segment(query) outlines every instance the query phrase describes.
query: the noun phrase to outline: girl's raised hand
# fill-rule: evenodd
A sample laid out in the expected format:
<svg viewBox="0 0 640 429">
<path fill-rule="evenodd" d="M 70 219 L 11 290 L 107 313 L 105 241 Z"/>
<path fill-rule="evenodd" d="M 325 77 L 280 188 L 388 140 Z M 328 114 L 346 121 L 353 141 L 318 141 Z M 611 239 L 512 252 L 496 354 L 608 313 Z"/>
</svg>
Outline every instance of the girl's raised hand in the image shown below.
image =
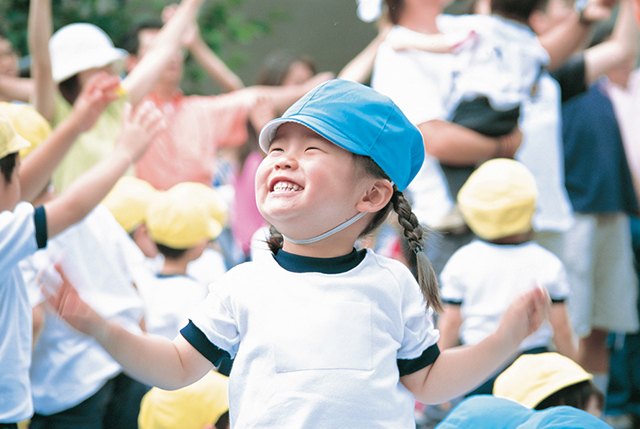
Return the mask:
<svg viewBox="0 0 640 429">
<path fill-rule="evenodd" d="M 539 287 L 535 288 L 515 299 L 511 304 L 503 315 L 497 334 L 501 335 L 504 340 L 513 345 L 515 350 L 523 340 L 540 328 L 544 320 L 548 318 L 551 304 L 550 298 L 546 289 Z"/>
<path fill-rule="evenodd" d="M 53 266 L 60 276 L 61 280 L 56 291 L 46 287 L 46 285 L 42 285 L 41 289 L 51 309 L 70 325 L 77 330 L 83 333 L 94 337 L 101 325 L 106 325 L 106 321 L 94 310 L 80 298 L 79 294 L 70 282 L 59 261 Z"/>
<path fill-rule="evenodd" d="M 150 101 L 145 101 L 133 109 L 130 103 L 126 103 L 123 110 L 121 131 L 116 143 L 115 150 L 123 151 L 128 157 L 131 163 L 136 162 L 145 152 L 154 136 L 159 132 L 166 128 L 166 123 L 163 113 Z"/>
<path fill-rule="evenodd" d="M 106 107 L 113 101 L 119 97 L 116 91 L 120 84 L 119 77 L 103 72 L 99 72 L 90 78 L 74 103 L 72 115 L 82 132 L 87 131 L 93 126 Z"/>
</svg>

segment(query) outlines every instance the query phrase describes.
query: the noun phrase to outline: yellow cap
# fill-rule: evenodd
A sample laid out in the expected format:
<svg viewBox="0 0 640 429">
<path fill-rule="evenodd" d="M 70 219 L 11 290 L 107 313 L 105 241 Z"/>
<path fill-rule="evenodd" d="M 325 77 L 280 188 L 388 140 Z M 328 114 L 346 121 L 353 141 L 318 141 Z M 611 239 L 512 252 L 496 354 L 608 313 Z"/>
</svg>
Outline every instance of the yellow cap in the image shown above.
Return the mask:
<svg viewBox="0 0 640 429">
<path fill-rule="evenodd" d="M 107 207 L 118 222 L 128 233 L 133 232 L 145 219 L 147 207 L 154 198 L 158 191 L 145 181 L 134 177 L 124 176 L 118 180 L 116 184 L 101 203 Z"/>
<path fill-rule="evenodd" d="M 545 399 L 554 393 L 564 388 L 594 378 L 573 360 L 557 353 L 551 352 L 550 353 L 532 354 L 521 355 L 515 362 L 498 376 L 494 384 L 493 395 L 514 400 L 530 408 L 534 408 Z"/>
<path fill-rule="evenodd" d="M 458 194 L 458 202 L 460 210 L 467 224 L 475 234 L 486 240 L 491 240 L 528 232 L 532 227 L 532 220 L 538 193 L 534 177 L 524 165 L 514 160 L 508 159 L 495 159 L 483 163 L 477 170 L 472 173 Z"/>
<path fill-rule="evenodd" d="M 31 145 L 20 150 L 20 157 L 23 158 L 26 156 L 38 146 L 50 135 L 52 130 L 48 121 L 30 105 L 21 103 L 14 103 L 0 102 L 0 114 L 4 115 L 10 119 L 16 132 L 22 137 L 28 141 Z"/>
<path fill-rule="evenodd" d="M 214 240 L 221 232 L 223 228 L 222 223 L 226 216 L 226 211 L 220 211 L 224 206 L 213 189 L 201 183 L 183 182 L 164 192 L 158 194 L 149 205 L 146 212 L 146 224 L 150 237 L 157 243 L 176 249 L 186 249 L 194 246 L 204 239 Z"/>
<path fill-rule="evenodd" d="M 30 148 L 31 143 L 23 137 L 18 134 L 15 129 L 10 118 L 3 114 L 0 114 L 0 159 L 4 158 L 10 154 L 18 152 L 22 149 Z"/>
<path fill-rule="evenodd" d="M 146 393 L 141 402 L 138 424 L 141 429 L 201 429 L 207 424 L 213 424 L 229 409 L 228 398 L 228 378 L 212 370 L 200 380 L 184 388 L 172 391 L 167 391 L 154 387 Z"/>
</svg>

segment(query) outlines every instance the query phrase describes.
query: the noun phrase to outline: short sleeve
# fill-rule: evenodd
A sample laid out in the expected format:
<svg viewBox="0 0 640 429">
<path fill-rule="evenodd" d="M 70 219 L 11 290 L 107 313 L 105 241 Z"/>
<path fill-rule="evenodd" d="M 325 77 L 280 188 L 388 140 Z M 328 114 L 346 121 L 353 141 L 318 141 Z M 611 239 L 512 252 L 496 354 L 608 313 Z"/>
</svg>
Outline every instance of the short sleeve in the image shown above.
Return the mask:
<svg viewBox="0 0 640 429">
<path fill-rule="evenodd" d="M 208 296 L 194 311 L 189 317 L 190 323 L 180 332 L 188 342 L 216 366 L 223 357 L 234 358 L 238 349 L 240 338 L 236 322 L 233 313 L 228 310 L 228 297 L 224 298 L 218 295 L 216 288 L 217 284 L 212 284 Z"/>
<path fill-rule="evenodd" d="M 17 265 L 19 261 L 32 254 L 37 250 L 40 244 L 46 244 L 46 237 L 41 243 L 36 239 L 36 235 L 41 231 L 43 227 L 42 223 L 44 218 L 44 208 L 42 217 L 36 217 L 36 212 L 32 205 L 27 203 L 19 203 L 15 208 L 13 212 L 9 211 L 0 212 L 0 273 L 8 273 Z M 46 234 L 46 221 L 44 227 L 44 234 Z"/>
</svg>

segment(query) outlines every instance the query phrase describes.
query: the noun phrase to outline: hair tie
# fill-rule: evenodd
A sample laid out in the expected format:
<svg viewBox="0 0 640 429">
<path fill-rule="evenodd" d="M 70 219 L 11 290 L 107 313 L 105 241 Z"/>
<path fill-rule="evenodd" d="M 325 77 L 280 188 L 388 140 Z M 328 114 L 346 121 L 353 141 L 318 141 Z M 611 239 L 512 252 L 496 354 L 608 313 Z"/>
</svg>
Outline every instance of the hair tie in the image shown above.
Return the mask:
<svg viewBox="0 0 640 429">
<path fill-rule="evenodd" d="M 416 255 L 420 252 L 423 252 L 424 250 L 423 246 L 417 246 L 413 251 Z"/>
</svg>

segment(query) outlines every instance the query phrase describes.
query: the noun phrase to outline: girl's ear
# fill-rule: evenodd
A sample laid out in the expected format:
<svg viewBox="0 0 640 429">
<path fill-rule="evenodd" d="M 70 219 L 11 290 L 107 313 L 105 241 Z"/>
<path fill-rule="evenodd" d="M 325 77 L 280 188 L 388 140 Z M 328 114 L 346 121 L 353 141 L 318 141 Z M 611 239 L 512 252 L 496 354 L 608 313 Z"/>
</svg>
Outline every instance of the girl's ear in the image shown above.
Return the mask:
<svg viewBox="0 0 640 429">
<path fill-rule="evenodd" d="M 388 180 L 380 179 L 376 179 L 372 184 L 363 194 L 361 198 L 356 205 L 356 209 L 361 212 L 376 212 L 384 208 L 390 201 L 393 195 L 393 185 Z"/>
</svg>

